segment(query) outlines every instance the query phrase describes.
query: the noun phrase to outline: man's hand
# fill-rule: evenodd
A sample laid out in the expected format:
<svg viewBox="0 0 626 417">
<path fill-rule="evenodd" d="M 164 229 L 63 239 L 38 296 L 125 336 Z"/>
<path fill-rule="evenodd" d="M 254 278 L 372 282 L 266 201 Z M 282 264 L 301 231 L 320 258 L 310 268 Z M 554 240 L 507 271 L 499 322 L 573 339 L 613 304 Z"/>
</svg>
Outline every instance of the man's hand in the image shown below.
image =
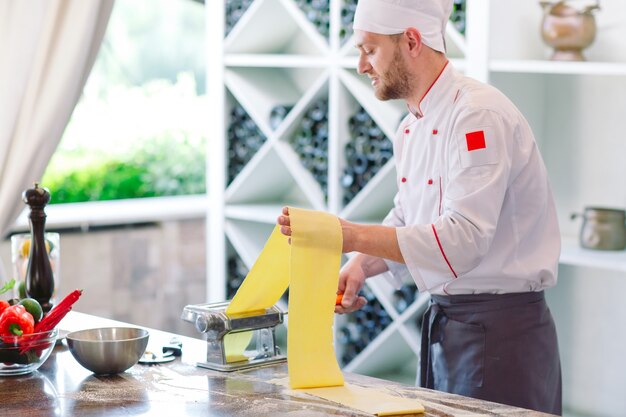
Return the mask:
<svg viewBox="0 0 626 417">
<path fill-rule="evenodd" d="M 367 302 L 365 298 L 358 295 L 362 288 L 367 278 L 380 274 L 388 270 L 387 265 L 383 259 L 365 254 L 357 254 L 348 261 L 343 267 L 340 272 L 338 288 L 338 294 L 342 294 L 342 304 L 335 307 L 335 312 L 340 314 L 352 312 L 362 308 Z"/>
<path fill-rule="evenodd" d="M 287 236 L 291 236 L 290 220 L 289 215 L 289 208 L 285 206 L 282 210 L 282 215 L 277 218 L 277 222 L 281 227 L 280 229 L 281 233 Z"/>
<path fill-rule="evenodd" d="M 339 221 L 342 229 L 342 239 L 343 237 L 342 252 L 344 253 L 352 251 L 353 244 L 352 240 L 355 235 L 354 228 L 358 226 L 354 224 L 340 218 L 339 217 Z M 283 207 L 281 215 L 277 217 L 277 222 L 281 227 L 280 229 L 281 233 L 287 236 L 292 236 L 292 231 L 290 226 L 289 207 Z"/>
<path fill-rule="evenodd" d="M 379 274 L 387 270 L 387 266 L 382 258 L 384 257 L 402 262 L 403 260 L 397 243 L 395 229 L 390 227 L 361 225 L 339 219 L 342 228 L 343 246 L 343 252 L 357 251 L 362 252 L 351 259 L 340 271 L 337 295 L 342 293 L 343 297 L 341 304 L 335 307 L 335 312 L 340 314 L 353 312 L 363 307 L 368 302 L 365 298 L 358 295 L 364 284 L 366 278 Z M 292 231 L 290 226 L 289 207 L 283 207 L 282 213 L 277 219 L 281 233 L 287 236 L 292 236 Z M 367 236 L 367 240 L 358 238 L 363 235 Z M 363 247 L 359 247 L 360 241 Z"/>
<path fill-rule="evenodd" d="M 358 295 L 364 284 L 366 277 L 366 275 L 360 263 L 361 262 L 352 262 L 354 261 L 350 261 L 341 269 L 339 277 L 338 294 L 344 294 L 340 305 L 335 305 L 335 313 L 343 314 L 352 312 L 362 308 L 368 301 L 363 297 Z"/>
</svg>

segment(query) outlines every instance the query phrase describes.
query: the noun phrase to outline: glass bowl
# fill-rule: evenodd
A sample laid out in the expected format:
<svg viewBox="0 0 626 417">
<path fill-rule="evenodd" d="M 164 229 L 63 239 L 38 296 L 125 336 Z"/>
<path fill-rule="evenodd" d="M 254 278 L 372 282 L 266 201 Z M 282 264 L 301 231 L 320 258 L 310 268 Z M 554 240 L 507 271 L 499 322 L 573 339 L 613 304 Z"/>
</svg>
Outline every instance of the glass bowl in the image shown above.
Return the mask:
<svg viewBox="0 0 626 417">
<path fill-rule="evenodd" d="M 56 328 L 46 332 L 34 333 L 21 336 L 0 336 L 0 376 L 29 374 L 39 368 L 47 359 L 54 348 L 58 333 Z"/>
</svg>

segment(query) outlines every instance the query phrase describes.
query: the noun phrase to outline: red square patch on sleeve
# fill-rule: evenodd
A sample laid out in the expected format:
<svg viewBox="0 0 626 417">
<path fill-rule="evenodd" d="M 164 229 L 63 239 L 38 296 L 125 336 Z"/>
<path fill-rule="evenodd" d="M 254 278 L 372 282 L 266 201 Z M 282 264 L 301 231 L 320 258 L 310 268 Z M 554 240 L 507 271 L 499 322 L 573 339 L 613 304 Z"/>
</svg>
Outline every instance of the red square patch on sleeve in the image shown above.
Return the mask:
<svg viewBox="0 0 626 417">
<path fill-rule="evenodd" d="M 467 150 L 470 151 L 486 148 L 486 144 L 485 140 L 484 130 L 466 133 L 465 137 L 466 137 Z"/>
</svg>

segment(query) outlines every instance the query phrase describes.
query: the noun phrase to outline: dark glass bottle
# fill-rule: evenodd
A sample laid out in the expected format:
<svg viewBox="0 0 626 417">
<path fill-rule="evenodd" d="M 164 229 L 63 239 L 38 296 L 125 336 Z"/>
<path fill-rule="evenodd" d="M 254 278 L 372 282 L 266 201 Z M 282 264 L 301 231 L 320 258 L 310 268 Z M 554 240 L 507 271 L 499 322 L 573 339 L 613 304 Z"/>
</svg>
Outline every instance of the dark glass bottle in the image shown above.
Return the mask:
<svg viewBox="0 0 626 417">
<path fill-rule="evenodd" d="M 46 216 L 44 208 L 50 200 L 50 192 L 45 188 L 40 187 L 38 183 L 34 183 L 34 188 L 25 190 L 22 196 L 23 201 L 30 207 L 30 212 L 29 219 L 31 234 L 31 242 L 30 251 L 25 281 L 26 295 L 38 301 L 41 305 L 44 313 L 49 311 L 52 307 L 50 300 L 54 292 L 54 279 L 49 257 L 46 249 L 45 238 L 45 226 Z"/>
</svg>

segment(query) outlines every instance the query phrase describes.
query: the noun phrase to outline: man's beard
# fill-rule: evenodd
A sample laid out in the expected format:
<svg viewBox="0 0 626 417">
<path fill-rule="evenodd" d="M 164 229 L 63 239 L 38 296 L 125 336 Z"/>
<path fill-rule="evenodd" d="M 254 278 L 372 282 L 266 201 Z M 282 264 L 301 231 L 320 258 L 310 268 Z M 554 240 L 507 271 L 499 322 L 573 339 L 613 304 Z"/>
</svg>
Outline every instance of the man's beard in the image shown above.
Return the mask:
<svg viewBox="0 0 626 417">
<path fill-rule="evenodd" d="M 394 53 L 393 58 L 389 67 L 385 73 L 379 75 L 380 82 L 379 87 L 375 92 L 376 97 L 380 100 L 404 99 L 410 95 L 410 89 L 409 74 L 402 59 L 399 48 Z"/>
</svg>

